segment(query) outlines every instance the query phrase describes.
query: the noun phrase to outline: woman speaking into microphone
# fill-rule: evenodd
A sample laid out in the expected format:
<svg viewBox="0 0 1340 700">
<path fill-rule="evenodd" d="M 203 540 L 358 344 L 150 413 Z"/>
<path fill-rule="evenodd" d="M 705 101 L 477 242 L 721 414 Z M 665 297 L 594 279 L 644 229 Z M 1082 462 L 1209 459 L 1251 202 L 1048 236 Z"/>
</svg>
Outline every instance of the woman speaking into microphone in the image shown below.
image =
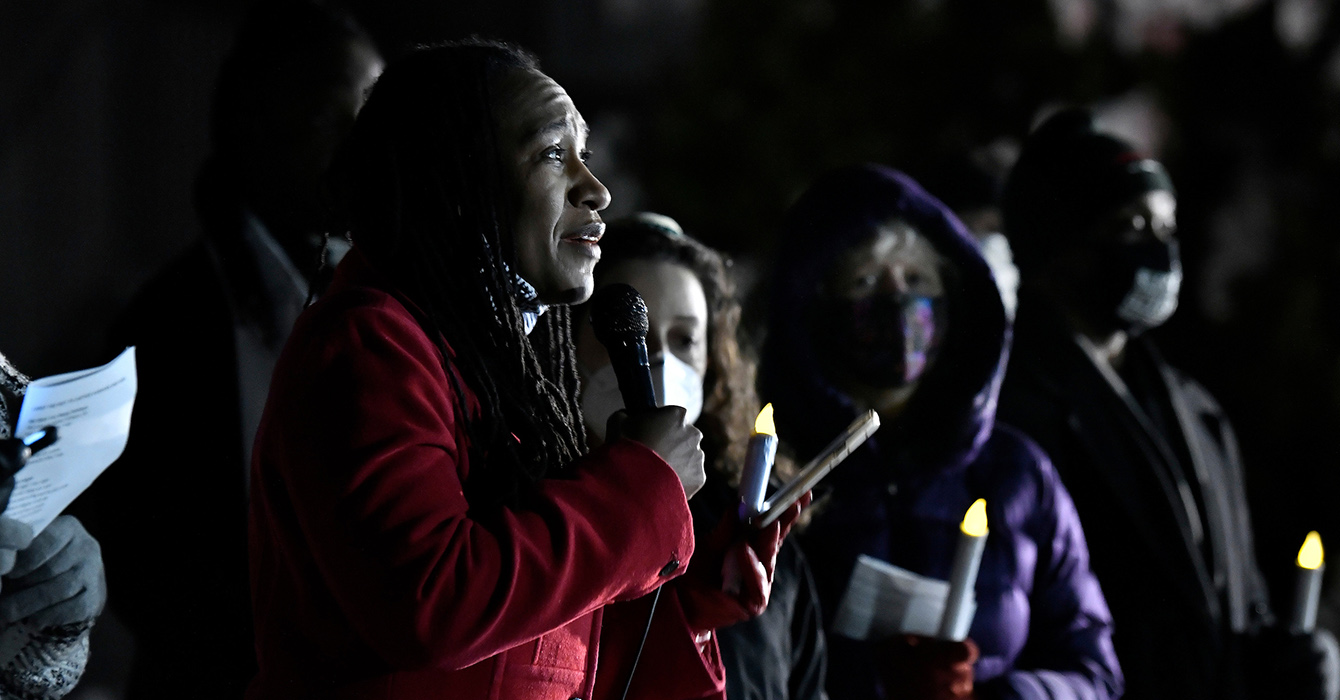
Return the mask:
<svg viewBox="0 0 1340 700">
<path fill-rule="evenodd" d="M 588 451 L 576 394 L 578 381 L 567 305 L 589 297 L 609 193 L 585 165 L 587 126 L 566 93 L 526 53 L 501 44 L 469 41 L 417 50 L 385 70 L 331 168 L 334 191 L 349 220 L 354 244 L 322 299 L 300 317 L 277 366 L 253 455 L 250 524 L 252 581 L 259 672 L 248 698 L 519 699 L 619 698 L 633 670 L 637 644 L 601 645 L 602 621 L 633 626 L 638 639 L 648 619 L 604 615 L 608 604 L 640 598 L 684 572 L 695 549 L 687 500 L 704 483 L 701 436 L 675 407 L 628 415 L 604 446 Z M 637 677 L 657 679 L 643 698 L 709 698 L 722 696 L 723 673 L 714 639 L 702 643 L 675 597 L 664 596 Z"/>
</svg>

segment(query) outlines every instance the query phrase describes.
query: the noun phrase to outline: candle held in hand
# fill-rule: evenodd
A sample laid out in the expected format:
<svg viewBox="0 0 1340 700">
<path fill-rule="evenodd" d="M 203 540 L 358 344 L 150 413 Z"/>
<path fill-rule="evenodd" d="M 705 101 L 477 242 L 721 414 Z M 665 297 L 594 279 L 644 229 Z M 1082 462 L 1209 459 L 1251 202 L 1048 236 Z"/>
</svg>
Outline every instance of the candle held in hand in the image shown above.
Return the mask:
<svg viewBox="0 0 1340 700">
<path fill-rule="evenodd" d="M 838 436 L 794 477 L 777 491 L 765 504 L 765 511 L 752 524 L 760 529 L 769 526 L 840 464 L 880 428 L 880 422 L 877 412 L 868 410 L 853 421 L 843 433 Z"/>
<path fill-rule="evenodd" d="M 966 630 L 970 625 L 970 621 L 964 619 L 969 613 L 969 602 L 972 598 L 988 532 L 985 499 L 977 499 L 969 508 L 960 527 L 961 531 L 950 576 L 948 593 L 938 635 L 942 640 L 961 641 L 966 636 Z"/>
<path fill-rule="evenodd" d="M 740 497 L 739 515 L 740 521 L 747 521 L 761 514 L 765 508 L 766 489 L 776 455 L 778 442 L 773 417 L 773 406 L 769 403 L 762 408 L 756 420 L 755 429 L 749 443 L 738 492 Z"/>
<path fill-rule="evenodd" d="M 764 406 L 754 421 L 754 433 L 749 438 L 749 451 L 745 453 L 745 467 L 740 476 L 740 519 L 746 522 L 764 511 L 766 494 L 768 496 L 768 477 L 772 475 L 772 462 L 777 459 L 777 429 L 772 420 L 772 403 Z"/>
<path fill-rule="evenodd" d="M 1320 536 L 1316 531 L 1312 531 L 1306 537 L 1297 557 L 1298 581 L 1290 630 L 1296 634 L 1311 633 L 1315 628 L 1324 570 L 1324 551 Z"/>
</svg>

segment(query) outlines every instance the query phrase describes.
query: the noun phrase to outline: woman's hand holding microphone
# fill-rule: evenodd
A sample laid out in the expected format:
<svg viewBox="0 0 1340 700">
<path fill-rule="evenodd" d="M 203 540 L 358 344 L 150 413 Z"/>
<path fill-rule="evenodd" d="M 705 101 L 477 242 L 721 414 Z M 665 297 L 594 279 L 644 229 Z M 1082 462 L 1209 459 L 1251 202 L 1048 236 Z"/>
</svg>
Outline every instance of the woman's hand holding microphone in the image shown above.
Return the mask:
<svg viewBox="0 0 1340 700">
<path fill-rule="evenodd" d="M 641 443 L 655 452 L 672 467 L 681 482 L 688 500 L 705 484 L 706 476 L 704 467 L 705 457 L 701 448 L 702 432 L 687 422 L 685 409 L 676 405 L 642 410 L 631 414 L 622 409 L 611 415 L 607 424 L 606 436 L 609 441 L 625 438 Z"/>
</svg>

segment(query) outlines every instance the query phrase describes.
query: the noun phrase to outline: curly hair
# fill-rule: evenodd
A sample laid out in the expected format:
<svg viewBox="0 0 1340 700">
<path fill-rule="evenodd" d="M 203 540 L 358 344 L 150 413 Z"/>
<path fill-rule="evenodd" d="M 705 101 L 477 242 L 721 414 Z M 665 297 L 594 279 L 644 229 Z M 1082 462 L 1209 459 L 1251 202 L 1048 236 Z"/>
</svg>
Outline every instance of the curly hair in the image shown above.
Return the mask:
<svg viewBox="0 0 1340 700">
<path fill-rule="evenodd" d="M 601 241 L 602 259 L 595 272 L 597 286 L 604 274 L 620 263 L 631 261 L 659 261 L 680 265 L 691 271 L 702 286 L 708 306 L 707 333 L 708 363 L 704 381 L 703 411 L 695 425 L 703 434 L 702 446 L 710 469 L 731 485 L 738 485 L 748 443 L 760 405 L 755 388 L 756 364 L 742 350 L 737 337 L 741 308 L 730 273 L 731 261 L 722 254 L 687 236 L 673 219 L 658 214 L 639 213 L 608 223 L 606 238 Z M 773 470 L 777 478 L 789 477 L 793 470 L 789 461 L 779 458 Z"/>
</svg>

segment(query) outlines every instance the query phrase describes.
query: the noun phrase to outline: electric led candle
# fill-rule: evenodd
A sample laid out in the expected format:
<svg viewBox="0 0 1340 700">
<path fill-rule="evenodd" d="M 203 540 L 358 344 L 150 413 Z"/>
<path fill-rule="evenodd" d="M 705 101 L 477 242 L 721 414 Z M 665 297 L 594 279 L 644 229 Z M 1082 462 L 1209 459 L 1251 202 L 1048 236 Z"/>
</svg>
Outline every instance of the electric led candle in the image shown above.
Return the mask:
<svg viewBox="0 0 1340 700">
<path fill-rule="evenodd" d="M 1296 633 L 1311 633 L 1315 628 L 1324 570 L 1324 549 L 1318 532 L 1312 531 L 1306 537 L 1297 557 L 1298 581 L 1290 630 Z"/>
<path fill-rule="evenodd" d="M 868 410 L 853 421 L 843 433 L 838 436 L 794 477 L 777 491 L 764 505 L 765 512 L 752 523 L 759 528 L 767 527 L 784 513 L 792 505 L 815 486 L 878 430 L 880 426 L 878 414 L 872 410 Z"/>
<path fill-rule="evenodd" d="M 778 442 L 773 417 L 773 407 L 771 403 L 765 405 L 757 416 L 754 432 L 750 439 L 738 492 L 740 497 L 739 516 L 742 521 L 747 521 L 761 514 L 765 508 L 766 489 L 776 455 Z"/>
<path fill-rule="evenodd" d="M 966 630 L 968 626 L 963 618 L 969 614 L 969 602 L 972 598 L 988 532 L 988 525 L 985 499 L 977 499 L 969 508 L 960 527 L 961 531 L 950 576 L 948 593 L 938 635 L 943 640 L 962 641 L 963 635 L 957 634 L 960 629 Z"/>
</svg>

